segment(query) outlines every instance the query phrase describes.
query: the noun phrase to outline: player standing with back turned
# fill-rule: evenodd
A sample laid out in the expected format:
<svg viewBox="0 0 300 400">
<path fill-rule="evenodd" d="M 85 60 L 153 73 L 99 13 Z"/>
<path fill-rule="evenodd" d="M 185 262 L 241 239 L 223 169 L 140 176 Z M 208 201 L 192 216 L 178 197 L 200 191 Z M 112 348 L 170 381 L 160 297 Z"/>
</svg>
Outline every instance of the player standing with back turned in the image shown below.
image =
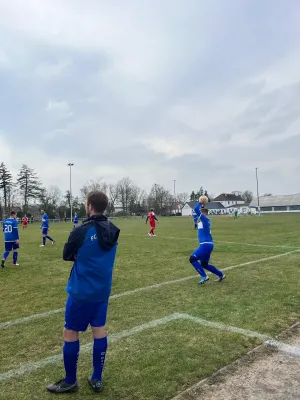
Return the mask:
<svg viewBox="0 0 300 400">
<path fill-rule="evenodd" d="M 4 268 L 5 266 L 6 259 L 7 259 L 11 251 L 13 251 L 13 266 L 18 266 L 17 262 L 18 254 L 19 242 L 18 223 L 16 219 L 16 212 L 11 210 L 10 217 L 3 222 L 3 227 L 5 247 L 5 251 L 2 258 L 1 267 Z"/>
</svg>

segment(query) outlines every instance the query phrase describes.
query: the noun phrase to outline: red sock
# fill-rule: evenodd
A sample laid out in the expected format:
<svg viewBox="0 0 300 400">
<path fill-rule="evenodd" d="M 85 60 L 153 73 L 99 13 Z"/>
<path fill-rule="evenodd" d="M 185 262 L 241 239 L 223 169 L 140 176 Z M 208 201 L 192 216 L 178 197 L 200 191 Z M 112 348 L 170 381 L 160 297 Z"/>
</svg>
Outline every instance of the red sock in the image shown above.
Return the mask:
<svg viewBox="0 0 300 400">
<path fill-rule="evenodd" d="M 154 230 L 153 226 L 150 230 L 150 234 L 153 235 L 154 235 Z"/>
</svg>

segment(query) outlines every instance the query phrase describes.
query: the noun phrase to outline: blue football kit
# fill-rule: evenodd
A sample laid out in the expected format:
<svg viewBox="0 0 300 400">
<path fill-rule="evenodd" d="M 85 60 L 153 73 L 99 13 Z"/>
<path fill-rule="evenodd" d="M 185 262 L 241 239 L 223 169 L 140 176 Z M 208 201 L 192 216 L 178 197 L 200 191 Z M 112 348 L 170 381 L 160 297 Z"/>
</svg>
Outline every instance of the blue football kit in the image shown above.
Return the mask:
<svg viewBox="0 0 300 400">
<path fill-rule="evenodd" d="M 75 229 L 71 233 L 64 247 L 63 260 L 74 262 L 66 289 L 68 295 L 65 312 L 65 330 L 78 332 L 85 331 L 89 325 L 94 328 L 101 328 L 105 326 L 108 306 L 112 283 L 112 275 L 120 230 L 103 215 L 90 217 Z M 64 365 L 66 374 L 65 378 L 48 387 L 48 391 L 55 393 L 75 392 L 78 388 L 77 377 L 77 365 L 80 348 L 79 340 L 71 341 L 65 340 L 63 351 Z M 93 350 L 93 373 L 88 379 L 89 384 L 96 393 L 103 390 L 102 375 L 108 343 L 106 334 L 101 332 L 101 337 L 94 337 Z"/>
<path fill-rule="evenodd" d="M 65 324 L 65 328 L 77 331 L 85 331 L 89 325 L 96 327 L 105 326 L 108 303 L 111 290 L 113 270 L 117 247 L 117 242 L 120 230 L 103 216 L 95 216 L 88 219 L 71 233 L 64 249 L 63 257 L 65 261 L 74 261 L 66 290 L 69 295 L 66 307 Z"/>
<path fill-rule="evenodd" d="M 201 277 L 200 284 L 205 283 L 209 279 L 204 269 L 206 269 L 219 277 L 218 281 L 219 280 L 223 280 L 225 276 L 222 272 L 215 267 L 209 263 L 212 252 L 214 248 L 214 244 L 213 239 L 211 233 L 211 226 L 210 219 L 200 211 L 201 207 L 201 203 L 198 203 L 194 210 L 199 220 L 197 225 L 199 246 L 192 254 L 190 258 L 190 262 L 194 267 Z"/>
<path fill-rule="evenodd" d="M 49 228 L 49 221 L 48 217 L 46 213 L 44 213 L 42 217 L 42 233 L 43 235 L 47 235 Z"/>
<path fill-rule="evenodd" d="M 75 212 L 73 223 L 74 221 L 74 226 L 78 224 L 79 220 L 78 214 L 76 213 Z"/>
<path fill-rule="evenodd" d="M 8 258 L 10 252 L 13 251 L 13 265 L 16 265 L 18 256 L 17 248 L 18 250 L 19 246 L 18 240 L 19 242 L 18 221 L 14 218 L 7 218 L 3 223 L 4 241 L 5 251 L 2 258 L 2 262 L 1 264 L 2 268 L 4 268 L 6 259 Z"/>
<path fill-rule="evenodd" d="M 192 214 L 194 223 L 195 229 L 197 228 L 198 216 L 196 212 L 195 211 L 194 209 L 192 212 Z"/>
</svg>

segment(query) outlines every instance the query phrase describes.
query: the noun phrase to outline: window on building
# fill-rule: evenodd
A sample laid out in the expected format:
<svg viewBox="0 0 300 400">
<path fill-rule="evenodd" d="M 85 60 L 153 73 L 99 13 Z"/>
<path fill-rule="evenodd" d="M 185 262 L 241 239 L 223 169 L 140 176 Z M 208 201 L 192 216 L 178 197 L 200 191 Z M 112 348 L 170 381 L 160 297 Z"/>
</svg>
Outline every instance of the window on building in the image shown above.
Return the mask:
<svg viewBox="0 0 300 400">
<path fill-rule="evenodd" d="M 274 211 L 287 211 L 287 206 L 274 206 Z"/>
<path fill-rule="evenodd" d="M 289 206 L 289 209 L 293 211 L 296 211 L 294 210 L 299 211 L 300 211 L 300 205 L 291 205 L 293 206 Z"/>
<path fill-rule="evenodd" d="M 272 207 L 261 207 L 260 210 L 263 211 L 272 211 L 273 210 Z"/>
</svg>

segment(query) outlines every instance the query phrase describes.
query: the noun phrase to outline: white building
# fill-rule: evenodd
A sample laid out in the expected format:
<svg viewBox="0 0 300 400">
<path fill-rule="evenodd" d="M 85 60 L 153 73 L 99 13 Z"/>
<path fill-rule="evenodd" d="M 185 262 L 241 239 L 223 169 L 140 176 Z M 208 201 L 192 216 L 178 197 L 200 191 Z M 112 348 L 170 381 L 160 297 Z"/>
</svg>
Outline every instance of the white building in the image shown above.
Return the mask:
<svg viewBox="0 0 300 400">
<path fill-rule="evenodd" d="M 225 208 L 236 205 L 242 204 L 246 203 L 240 195 L 223 193 L 221 194 L 215 198 L 214 197 L 214 202 L 220 202 Z"/>
<path fill-rule="evenodd" d="M 226 214 L 227 212 L 225 208 L 220 202 L 213 201 L 206 204 L 206 208 L 208 209 L 211 214 L 215 214 L 219 213 L 222 214 Z M 191 201 L 185 203 L 181 210 L 182 216 L 188 217 L 192 216 L 192 212 L 198 202 L 195 202 Z"/>
<path fill-rule="evenodd" d="M 289 195 L 269 196 L 259 197 L 259 207 L 261 212 L 264 213 L 288 212 L 300 212 L 300 193 L 297 194 Z M 252 199 L 254 200 L 250 203 L 250 207 L 254 207 L 258 209 L 258 203 L 257 199 Z"/>
<path fill-rule="evenodd" d="M 250 205 L 245 203 L 243 204 L 239 204 L 232 206 L 226 207 L 227 212 L 231 214 L 235 212 L 236 211 L 238 211 L 238 214 L 246 215 L 247 214 L 255 214 L 256 212 L 256 208 L 252 206 L 250 208 Z"/>
</svg>

